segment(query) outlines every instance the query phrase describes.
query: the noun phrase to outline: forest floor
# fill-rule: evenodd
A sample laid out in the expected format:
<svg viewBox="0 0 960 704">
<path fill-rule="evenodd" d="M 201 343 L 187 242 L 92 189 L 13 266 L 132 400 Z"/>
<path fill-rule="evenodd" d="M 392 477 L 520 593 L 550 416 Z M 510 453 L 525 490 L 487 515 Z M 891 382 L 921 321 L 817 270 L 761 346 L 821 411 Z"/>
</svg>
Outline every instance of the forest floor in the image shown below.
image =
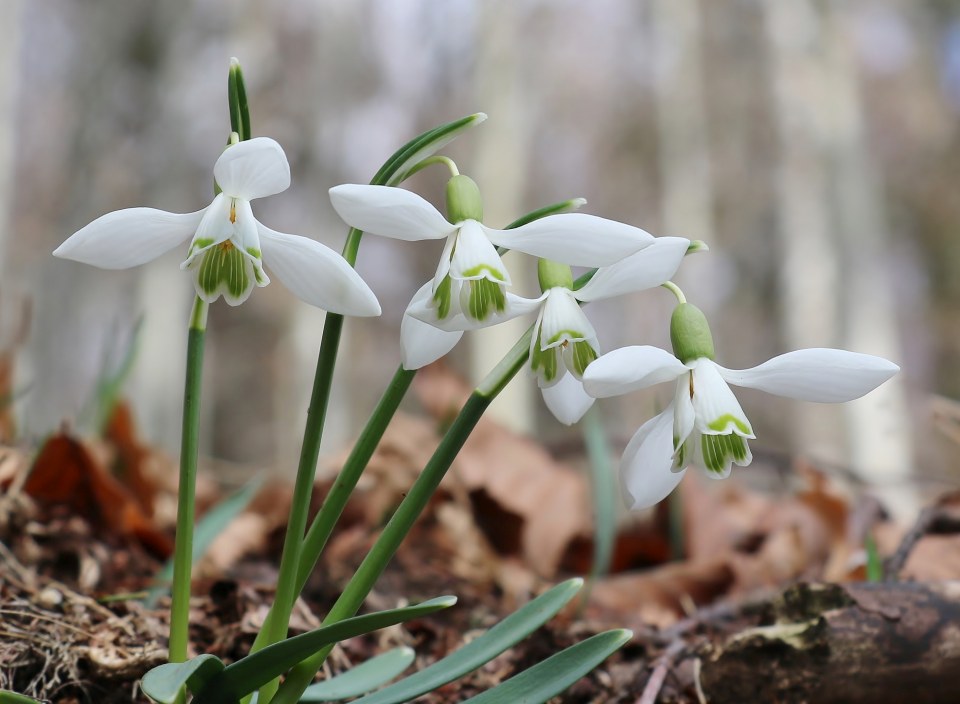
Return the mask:
<svg viewBox="0 0 960 704">
<path fill-rule="evenodd" d="M 722 483 L 689 473 L 671 502 L 619 522 L 610 575 L 594 581 L 556 618 L 483 668 L 418 700 L 435 704 L 460 702 L 589 635 L 612 628 L 632 628 L 632 640 L 556 702 L 858 702 L 902 702 L 906 686 L 911 703 L 951 701 L 960 644 L 960 495 L 935 496 L 914 526 L 895 525 L 867 492 L 850 489 L 843 477 L 800 459 L 760 455 L 753 466 Z M 120 405 L 103 438 L 87 439 L 60 432 L 38 449 L 7 447 L 0 454 L 0 687 L 58 704 L 147 702 L 136 686 L 143 673 L 166 660 L 167 599 L 148 609 L 142 598 L 171 551 L 177 463 L 139 442 L 129 411 Z M 417 670 L 449 653 L 564 577 L 589 574 L 593 552 L 590 488 L 581 447 L 552 452 L 489 421 L 482 421 L 433 500 L 365 603 L 368 610 L 390 608 L 447 593 L 459 597 L 454 608 L 340 644 L 321 675 L 335 674 L 399 644 L 415 648 Z M 292 487 L 269 480 L 217 538 L 195 570 L 191 641 L 193 649 L 233 661 L 247 653 L 270 603 Z M 426 375 L 419 391 L 428 417 L 397 415 L 376 452 L 294 611 L 291 633 L 316 628 L 439 440 L 439 427 L 463 393 L 456 381 L 440 372 Z M 197 489 L 201 514 L 227 494 L 204 474 Z M 335 476 L 337 461 L 321 470 L 312 498 L 316 510 Z"/>
</svg>

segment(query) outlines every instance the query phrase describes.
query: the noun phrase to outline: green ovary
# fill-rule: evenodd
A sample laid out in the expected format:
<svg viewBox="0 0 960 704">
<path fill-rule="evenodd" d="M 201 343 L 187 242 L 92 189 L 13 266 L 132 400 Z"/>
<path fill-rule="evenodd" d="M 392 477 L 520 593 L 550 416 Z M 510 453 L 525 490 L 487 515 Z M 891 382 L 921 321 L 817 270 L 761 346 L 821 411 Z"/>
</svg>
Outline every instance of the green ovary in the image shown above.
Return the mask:
<svg viewBox="0 0 960 704">
<path fill-rule="evenodd" d="M 250 282 L 246 259 L 243 253 L 228 240 L 218 245 L 212 247 L 203 254 L 197 279 L 199 285 L 205 293 L 212 296 L 225 289 L 233 299 L 240 298 L 249 287 Z"/>
<path fill-rule="evenodd" d="M 503 286 L 487 279 L 474 279 L 468 281 L 469 287 L 468 313 L 471 318 L 483 322 L 493 311 L 504 312 L 506 305 L 506 298 Z"/>
<path fill-rule="evenodd" d="M 721 475 L 730 462 L 743 462 L 747 457 L 748 451 L 747 442 L 743 437 L 733 434 L 723 435 L 701 435 L 701 448 L 705 469 Z"/>
<path fill-rule="evenodd" d="M 752 435 L 752 430 L 749 425 L 742 420 L 730 414 L 724 414 L 708 424 L 708 427 L 712 430 L 719 432 L 725 431 L 732 423 L 739 431 L 745 435 Z"/>
</svg>

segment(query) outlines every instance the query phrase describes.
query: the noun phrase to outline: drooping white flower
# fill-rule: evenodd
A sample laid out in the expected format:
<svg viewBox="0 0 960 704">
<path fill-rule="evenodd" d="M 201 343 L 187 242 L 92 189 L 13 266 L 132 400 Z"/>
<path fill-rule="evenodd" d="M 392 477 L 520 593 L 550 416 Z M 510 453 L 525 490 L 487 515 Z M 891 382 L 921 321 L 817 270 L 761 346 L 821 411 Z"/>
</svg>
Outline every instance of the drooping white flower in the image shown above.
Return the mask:
<svg viewBox="0 0 960 704">
<path fill-rule="evenodd" d="M 675 398 L 664 411 L 642 425 L 625 449 L 620 468 L 621 484 L 633 510 L 648 507 L 660 502 L 677 486 L 690 462 L 702 467 L 713 478 L 728 477 L 732 464 L 747 466 L 753 460 L 747 441 L 755 437 L 750 423 L 728 384 L 754 388 L 800 400 L 829 403 L 850 401 L 863 396 L 893 376 L 900 367 L 880 357 L 834 349 L 808 349 L 786 353 L 748 370 L 731 370 L 714 363 L 708 328 L 705 337 L 696 338 L 686 349 L 702 352 L 691 356 L 679 352 L 686 362 L 663 350 L 649 346 L 626 347 L 605 354 L 588 367 L 583 377 L 586 392 L 597 398 L 619 395 L 667 381 L 676 381 Z M 678 351 L 677 338 L 674 334 L 674 348 Z"/>
<path fill-rule="evenodd" d="M 650 245 L 609 267 L 600 268 L 586 284 L 574 291 L 569 267 L 556 265 L 546 260 L 540 262 L 540 280 L 544 293 L 534 300 L 508 294 L 507 312 L 483 322 L 472 321 L 462 314 L 438 319 L 435 306 L 430 305 L 430 283 L 420 289 L 408 308 L 401 329 L 402 362 L 406 368 L 419 368 L 446 354 L 458 342 L 464 331 L 489 326 L 516 315 L 538 311 L 531 340 L 529 369 L 536 378 L 546 404 L 556 418 L 567 425 L 578 422 L 595 400 L 582 389 L 583 371 L 601 354 L 597 334 L 580 305 L 658 286 L 672 277 L 681 263 L 690 243 L 685 238 L 663 237 L 654 239 Z"/>
<path fill-rule="evenodd" d="M 393 187 L 347 184 L 331 188 L 330 197 L 334 208 L 346 223 L 365 232 L 407 241 L 446 239 L 445 246 L 426 298 L 419 291 L 414 300 L 422 299 L 435 309 L 437 320 L 466 320 L 484 324 L 501 321 L 527 312 L 520 300 L 506 293 L 512 280 L 495 247 L 499 246 L 564 263 L 589 267 L 608 266 L 636 252 L 653 241 L 653 237 L 644 231 L 624 224 L 585 214 L 571 213 L 552 215 L 510 230 L 499 230 L 482 225 L 482 208 L 477 187 L 467 176 L 456 175 L 447 183 L 448 220 L 428 202 L 412 192 Z M 468 329 L 459 325 L 455 329 Z"/>
<path fill-rule="evenodd" d="M 299 298 L 323 309 L 344 315 L 379 316 L 380 306 L 371 290 L 356 272 L 338 253 L 309 238 L 277 232 L 255 220 L 249 201 L 286 190 L 290 183 L 289 165 L 280 144 L 262 136 L 227 147 L 214 166 L 215 180 L 222 190 L 208 207 L 194 213 L 178 214 L 147 208 L 133 208 L 108 213 L 79 230 L 54 251 L 54 255 L 107 269 L 123 269 L 146 263 L 192 238 L 186 259 L 180 267 L 192 271 L 198 296 L 210 304 L 222 295 L 231 306 L 245 302 L 254 287 L 269 284 L 263 263 Z"/>
</svg>

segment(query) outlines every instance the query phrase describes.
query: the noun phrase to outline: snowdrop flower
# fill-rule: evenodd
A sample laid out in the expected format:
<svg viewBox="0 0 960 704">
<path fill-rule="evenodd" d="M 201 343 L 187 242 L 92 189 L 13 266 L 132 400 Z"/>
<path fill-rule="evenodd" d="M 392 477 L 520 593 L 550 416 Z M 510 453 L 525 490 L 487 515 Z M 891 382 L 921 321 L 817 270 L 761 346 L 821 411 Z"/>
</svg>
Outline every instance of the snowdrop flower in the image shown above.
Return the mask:
<svg viewBox="0 0 960 704">
<path fill-rule="evenodd" d="M 689 463 L 694 462 L 715 478 L 728 477 L 732 464 L 747 466 L 753 460 L 747 441 L 755 437 L 750 423 L 728 384 L 763 390 L 773 394 L 814 402 L 846 402 L 863 396 L 893 376 L 900 367 L 880 357 L 832 349 L 806 349 L 783 354 L 748 370 L 730 370 L 715 363 L 713 343 L 703 312 L 688 303 L 680 303 L 671 319 L 671 338 L 676 356 L 650 345 L 617 349 L 597 359 L 583 374 L 586 392 L 597 398 L 618 395 L 666 381 L 676 381 L 675 398 L 663 412 L 644 424 L 631 439 L 624 453 L 620 469 L 621 484 L 633 510 L 652 506 L 666 497 L 679 483 Z"/>
<path fill-rule="evenodd" d="M 527 312 L 519 300 L 505 291 L 512 281 L 496 249 L 497 245 L 568 264 L 593 267 L 610 265 L 650 244 L 654 237 L 640 229 L 587 214 L 571 213 L 548 216 L 511 230 L 498 230 L 482 225 L 482 207 L 479 190 L 471 178 L 457 174 L 448 181 L 446 192 L 448 219 L 423 198 L 409 191 L 393 187 L 347 184 L 331 188 L 330 197 L 334 208 L 347 224 L 368 233 L 409 241 L 445 239 L 444 251 L 429 289 L 429 303 L 438 321 L 460 319 L 476 323 L 497 322 Z"/>
<path fill-rule="evenodd" d="M 573 291 L 573 277 L 569 266 L 543 259 L 538 264 L 539 281 L 543 294 L 534 300 L 508 294 L 510 314 L 536 311 L 537 315 L 530 346 L 530 370 L 536 378 L 546 404 L 556 418 L 567 425 L 578 422 L 595 400 L 584 391 L 582 384 L 583 373 L 601 352 L 597 334 L 580 305 L 658 286 L 674 275 L 688 250 L 689 240 L 675 237 L 656 238 L 649 246 L 611 266 L 602 268 L 581 288 Z M 418 368 L 446 354 L 459 340 L 465 330 L 489 326 L 501 321 L 496 317 L 481 323 L 470 321 L 463 314 L 437 321 L 434 307 L 430 305 L 429 283 L 421 289 L 410 304 L 401 329 L 401 340 L 405 367 Z M 423 321 L 416 328 L 407 318 Z M 422 328 L 434 327 L 434 332 Z"/>
<path fill-rule="evenodd" d="M 263 137 L 243 141 L 227 148 L 214 165 L 215 180 L 222 190 L 207 207 L 194 213 L 178 214 L 147 208 L 134 208 L 107 213 L 74 234 L 55 250 L 54 255 L 107 269 L 124 269 L 144 264 L 192 238 L 182 269 L 192 271 L 198 297 L 210 304 L 222 295 L 231 306 L 247 300 L 254 286 L 266 286 L 269 282 L 263 263 L 298 297 L 310 304 L 344 315 L 379 316 L 381 308 L 370 288 L 340 255 L 312 239 L 277 232 L 261 224 L 252 214 L 250 200 L 286 191 L 290 183 L 289 163 L 278 142 Z"/>
</svg>

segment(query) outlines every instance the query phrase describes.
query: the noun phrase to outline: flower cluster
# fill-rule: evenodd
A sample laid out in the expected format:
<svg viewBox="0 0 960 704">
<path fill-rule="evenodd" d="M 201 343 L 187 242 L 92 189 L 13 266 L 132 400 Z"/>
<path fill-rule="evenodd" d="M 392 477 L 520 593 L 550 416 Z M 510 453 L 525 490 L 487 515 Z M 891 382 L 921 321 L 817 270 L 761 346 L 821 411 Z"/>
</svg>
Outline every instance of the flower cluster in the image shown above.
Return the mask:
<svg viewBox="0 0 960 704">
<path fill-rule="evenodd" d="M 731 371 L 715 363 L 712 339 L 705 319 L 669 281 L 689 251 L 706 248 L 679 237 L 655 237 L 635 227 L 587 214 L 560 211 L 510 229 L 494 229 L 484 224 L 478 185 L 455 170 L 446 187 L 446 217 L 418 194 L 392 186 L 346 184 L 330 189 L 331 205 L 346 223 L 364 232 L 406 241 L 444 240 L 436 275 L 416 292 L 405 313 L 400 332 L 403 367 L 414 370 L 445 356 L 467 331 L 486 327 L 527 314 L 536 314 L 530 342 L 529 367 L 551 412 L 563 423 L 577 423 L 596 398 L 616 395 L 667 381 L 676 381 L 675 397 L 666 410 L 643 425 L 628 444 L 621 465 L 622 485 L 633 509 L 653 505 L 672 491 L 691 462 L 703 467 L 711 477 L 727 477 L 733 464 L 748 466 L 753 428 L 727 384 L 751 387 L 808 401 L 841 402 L 859 398 L 895 374 L 899 367 L 875 356 L 819 348 L 785 354 L 749 370 Z M 231 306 L 244 302 L 255 287 L 269 283 L 264 264 L 300 299 L 338 314 L 376 316 L 381 308 L 369 287 L 340 255 L 309 238 L 275 232 L 254 219 L 249 201 L 286 190 L 290 182 L 289 164 L 280 146 L 269 138 L 256 138 L 230 145 L 215 163 L 214 174 L 220 192 L 206 208 L 185 215 L 138 207 L 106 214 L 71 236 L 53 254 L 104 268 L 125 268 L 142 264 L 191 239 L 182 268 L 191 272 L 199 299 L 210 303 L 222 296 Z M 680 301 L 670 322 L 674 354 L 648 346 L 629 347 L 602 354 L 597 335 L 583 309 L 585 304 L 663 285 L 673 288 Z M 537 258 L 541 295 L 530 299 L 510 292 L 511 277 L 497 249 L 519 251 Z M 570 266 L 596 267 L 590 279 L 577 286 Z M 585 201 L 575 200 L 566 209 L 578 208 Z"/>
</svg>

